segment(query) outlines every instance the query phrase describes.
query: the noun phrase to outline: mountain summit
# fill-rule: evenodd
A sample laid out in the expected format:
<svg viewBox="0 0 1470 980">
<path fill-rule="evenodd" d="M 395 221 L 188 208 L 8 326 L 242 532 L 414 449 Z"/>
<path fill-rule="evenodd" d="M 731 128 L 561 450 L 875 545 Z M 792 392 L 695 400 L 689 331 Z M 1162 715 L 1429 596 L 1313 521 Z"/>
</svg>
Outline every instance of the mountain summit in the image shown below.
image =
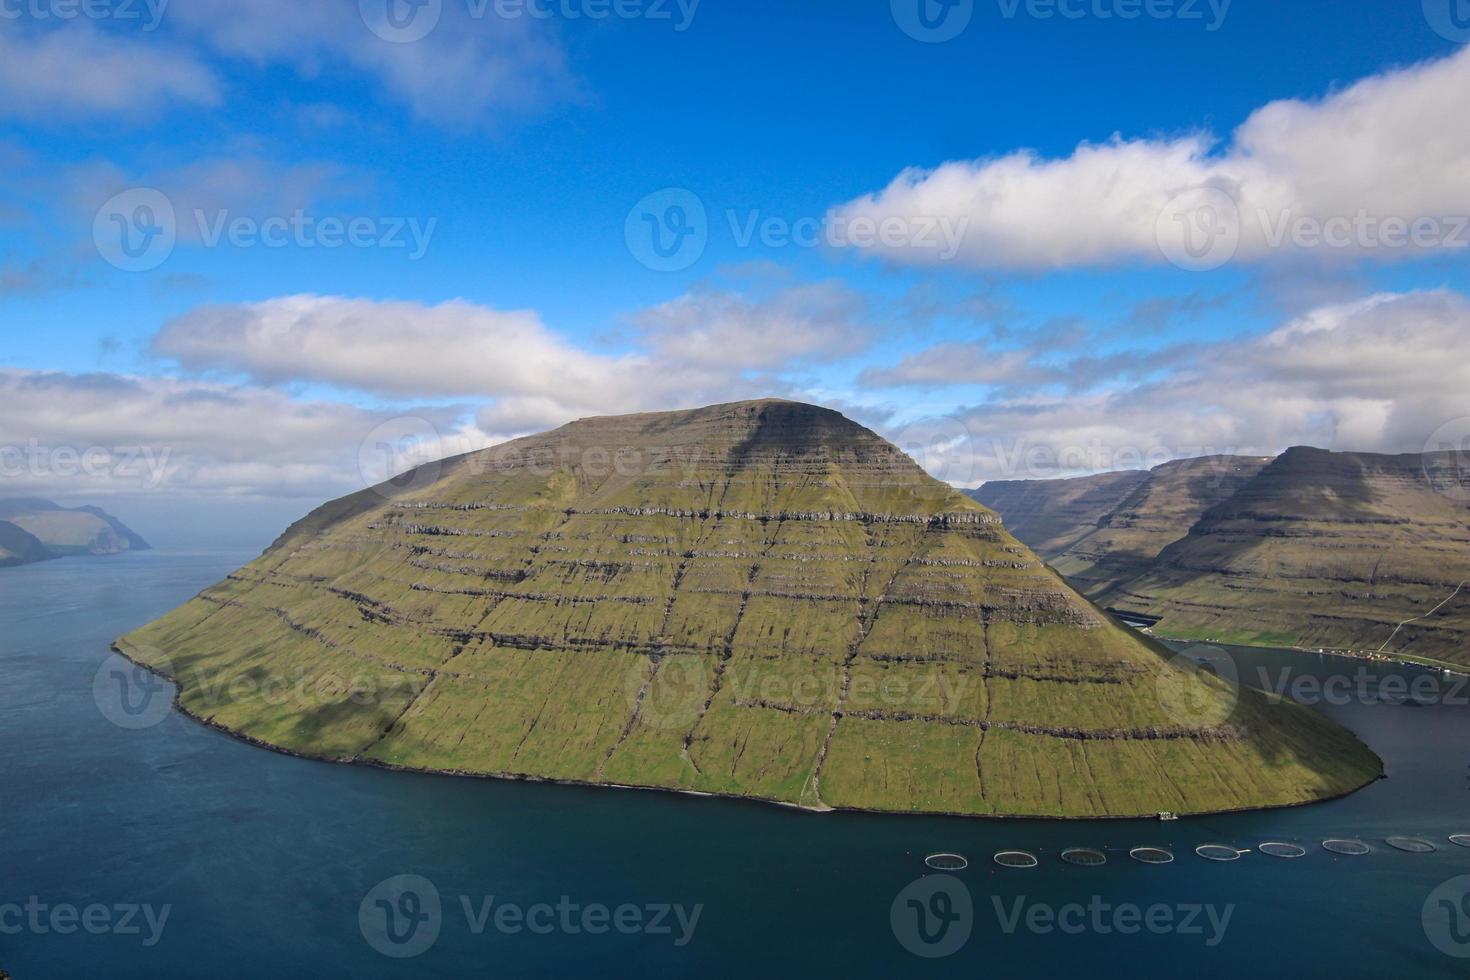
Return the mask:
<svg viewBox="0 0 1470 980">
<path fill-rule="evenodd" d="M 1115 816 L 1289 805 L 1346 793 L 1380 774 L 1379 761 L 1349 734 L 1303 708 L 1273 704 L 1188 669 L 1098 612 L 1011 536 L 992 512 L 929 476 L 891 444 L 832 410 L 766 399 L 687 411 L 592 419 L 430 466 L 320 508 L 287 531 L 262 557 L 163 619 L 118 641 L 120 651 L 179 680 L 184 710 L 262 743 L 316 757 L 435 771 L 689 790 L 824 807 L 994 815 Z"/>
</svg>

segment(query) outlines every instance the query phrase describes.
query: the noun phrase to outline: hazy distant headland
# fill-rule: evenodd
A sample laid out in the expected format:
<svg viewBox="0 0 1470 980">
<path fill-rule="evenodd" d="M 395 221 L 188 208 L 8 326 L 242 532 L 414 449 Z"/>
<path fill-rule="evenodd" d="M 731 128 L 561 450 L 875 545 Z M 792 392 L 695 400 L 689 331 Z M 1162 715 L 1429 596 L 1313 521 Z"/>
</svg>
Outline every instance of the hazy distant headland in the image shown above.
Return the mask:
<svg viewBox="0 0 1470 980">
<path fill-rule="evenodd" d="M 0 500 L 0 567 L 20 565 L 75 555 L 111 555 L 129 551 L 147 550 L 151 547 L 144 539 L 106 511 L 93 506 L 66 508 L 41 498 L 10 498 Z"/>
</svg>

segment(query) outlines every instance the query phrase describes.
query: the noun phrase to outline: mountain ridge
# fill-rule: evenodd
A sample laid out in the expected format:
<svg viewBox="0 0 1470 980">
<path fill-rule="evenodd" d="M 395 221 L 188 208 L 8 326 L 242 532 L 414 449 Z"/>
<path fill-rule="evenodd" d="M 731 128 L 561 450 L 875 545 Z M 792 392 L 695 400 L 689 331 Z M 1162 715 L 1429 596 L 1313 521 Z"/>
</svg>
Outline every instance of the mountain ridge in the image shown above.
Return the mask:
<svg viewBox="0 0 1470 980">
<path fill-rule="evenodd" d="M 1159 618 L 1156 629 L 1162 634 L 1186 639 L 1207 638 L 1251 644 L 1328 648 L 1463 664 L 1470 662 L 1470 604 L 1461 602 L 1460 584 L 1470 580 L 1470 509 L 1460 497 L 1458 467 L 1449 454 L 1385 454 L 1336 452 L 1302 446 L 1290 448 L 1187 521 L 1180 518 L 1170 530 L 1176 538 L 1143 562 L 1115 552 L 1102 554 L 1092 567 L 1061 551 L 1045 557 L 1092 599 L 1121 612 Z M 1093 572 L 1099 563 L 1124 570 L 1109 578 Z"/>
</svg>

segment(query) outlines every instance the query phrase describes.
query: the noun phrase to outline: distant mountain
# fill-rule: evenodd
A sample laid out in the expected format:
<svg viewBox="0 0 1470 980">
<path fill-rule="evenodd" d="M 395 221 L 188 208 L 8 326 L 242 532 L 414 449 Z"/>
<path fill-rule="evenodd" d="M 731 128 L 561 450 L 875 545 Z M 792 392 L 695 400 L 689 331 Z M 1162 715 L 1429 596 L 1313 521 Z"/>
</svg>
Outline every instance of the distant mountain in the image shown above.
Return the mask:
<svg viewBox="0 0 1470 980">
<path fill-rule="evenodd" d="M 1074 479 L 993 481 L 969 493 L 971 497 L 1002 516 L 1008 530 L 1024 543 L 1049 560 L 1097 529 L 1103 520 L 1133 491 L 1148 482 L 1150 475 L 1143 471 L 1122 471 Z"/>
<path fill-rule="evenodd" d="M 1342 453 L 1299 447 L 1264 465 L 1257 459 L 1229 458 L 1228 465 L 1202 460 L 1165 465 L 1099 519 L 1097 529 L 1043 555 L 1082 592 L 1107 608 L 1161 619 L 1156 628 L 1161 635 L 1256 644 L 1348 649 L 1470 664 L 1470 509 L 1459 494 L 1443 492 L 1453 461 L 1437 456 Z M 1003 518 L 1025 489 L 1005 488 L 995 494 L 982 487 L 975 496 L 996 499 Z M 1016 510 L 1022 522 L 1030 521 L 1034 506 Z M 1062 486 L 1049 492 L 1055 498 L 1078 492 Z"/>
<path fill-rule="evenodd" d="M 95 507 L 64 508 L 48 500 L 37 498 L 12 498 L 0 500 L 0 521 L 15 528 L 43 547 L 44 553 L 38 555 L 32 545 L 27 552 L 32 557 L 8 561 L 0 556 L 0 563 L 17 564 L 70 555 L 110 555 L 132 550 L 147 550 L 150 546 L 138 535 L 108 513 Z M 15 555 L 17 551 L 0 540 L 0 547 Z M 17 546 L 26 544 L 21 539 L 12 539 Z"/>
<path fill-rule="evenodd" d="M 1082 592 L 1095 599 L 1106 601 L 1110 589 L 1147 571 L 1159 554 L 1214 506 L 1230 498 L 1269 463 L 1271 458 L 1224 456 L 1212 456 L 1168 462 L 1152 470 L 1097 521 L 1096 526 L 1055 555 L 1050 563 Z"/>
<path fill-rule="evenodd" d="M 418 470 L 395 482 L 325 505 L 288 530 L 262 557 L 155 623 L 117 640 L 119 651 L 178 680 L 183 710 L 256 741 L 314 757 L 435 771 L 674 789 L 766 799 L 812 807 L 989 815 L 1130 816 L 1305 803 L 1351 791 L 1382 771 L 1370 751 L 1317 713 L 1241 691 L 1177 664 L 1150 641 L 1111 622 L 1002 528 L 996 515 L 928 475 L 893 445 L 832 410 L 770 399 L 670 413 L 592 419 Z"/>
<path fill-rule="evenodd" d="M 0 567 L 5 567 L 31 563 L 57 557 L 56 553 L 50 552 L 41 541 L 17 525 L 6 521 L 0 521 Z"/>
</svg>

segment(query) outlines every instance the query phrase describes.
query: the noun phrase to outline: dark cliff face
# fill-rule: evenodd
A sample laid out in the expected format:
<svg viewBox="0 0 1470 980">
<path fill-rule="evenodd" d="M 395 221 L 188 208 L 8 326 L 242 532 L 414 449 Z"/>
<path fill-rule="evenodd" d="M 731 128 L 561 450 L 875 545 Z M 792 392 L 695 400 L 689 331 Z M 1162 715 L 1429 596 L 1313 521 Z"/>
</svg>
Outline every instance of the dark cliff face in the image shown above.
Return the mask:
<svg viewBox="0 0 1470 980">
<path fill-rule="evenodd" d="M 88 505 L 76 509 L 94 516 L 106 523 L 113 533 L 119 545 L 115 550 L 130 550 L 134 551 L 151 550 L 151 545 L 138 534 L 128 527 L 115 517 L 98 507 Z"/>
<path fill-rule="evenodd" d="M 935 479 L 874 433 L 826 409 L 767 399 L 680 412 L 591 419 L 422 469 L 397 483 L 323 506 L 256 561 L 158 622 L 119 641 L 120 649 L 179 678 L 184 708 L 252 738 L 311 755 L 434 770 L 649 786 L 755 797 L 811 806 L 980 814 L 1115 816 L 1303 802 L 1351 789 L 1378 773 L 1370 753 L 1314 715 L 1244 696 L 1232 715 L 1232 692 L 1173 666 L 1148 642 L 1104 617 L 1006 531 L 992 512 Z M 321 697 L 317 677 L 366 678 L 375 698 Z M 1159 692 L 1178 687 L 1223 712 L 1181 716 Z M 262 706 L 248 691 L 305 672 L 283 702 Z M 1252 781 L 1218 781 L 1221 769 L 1257 771 Z"/>
</svg>

